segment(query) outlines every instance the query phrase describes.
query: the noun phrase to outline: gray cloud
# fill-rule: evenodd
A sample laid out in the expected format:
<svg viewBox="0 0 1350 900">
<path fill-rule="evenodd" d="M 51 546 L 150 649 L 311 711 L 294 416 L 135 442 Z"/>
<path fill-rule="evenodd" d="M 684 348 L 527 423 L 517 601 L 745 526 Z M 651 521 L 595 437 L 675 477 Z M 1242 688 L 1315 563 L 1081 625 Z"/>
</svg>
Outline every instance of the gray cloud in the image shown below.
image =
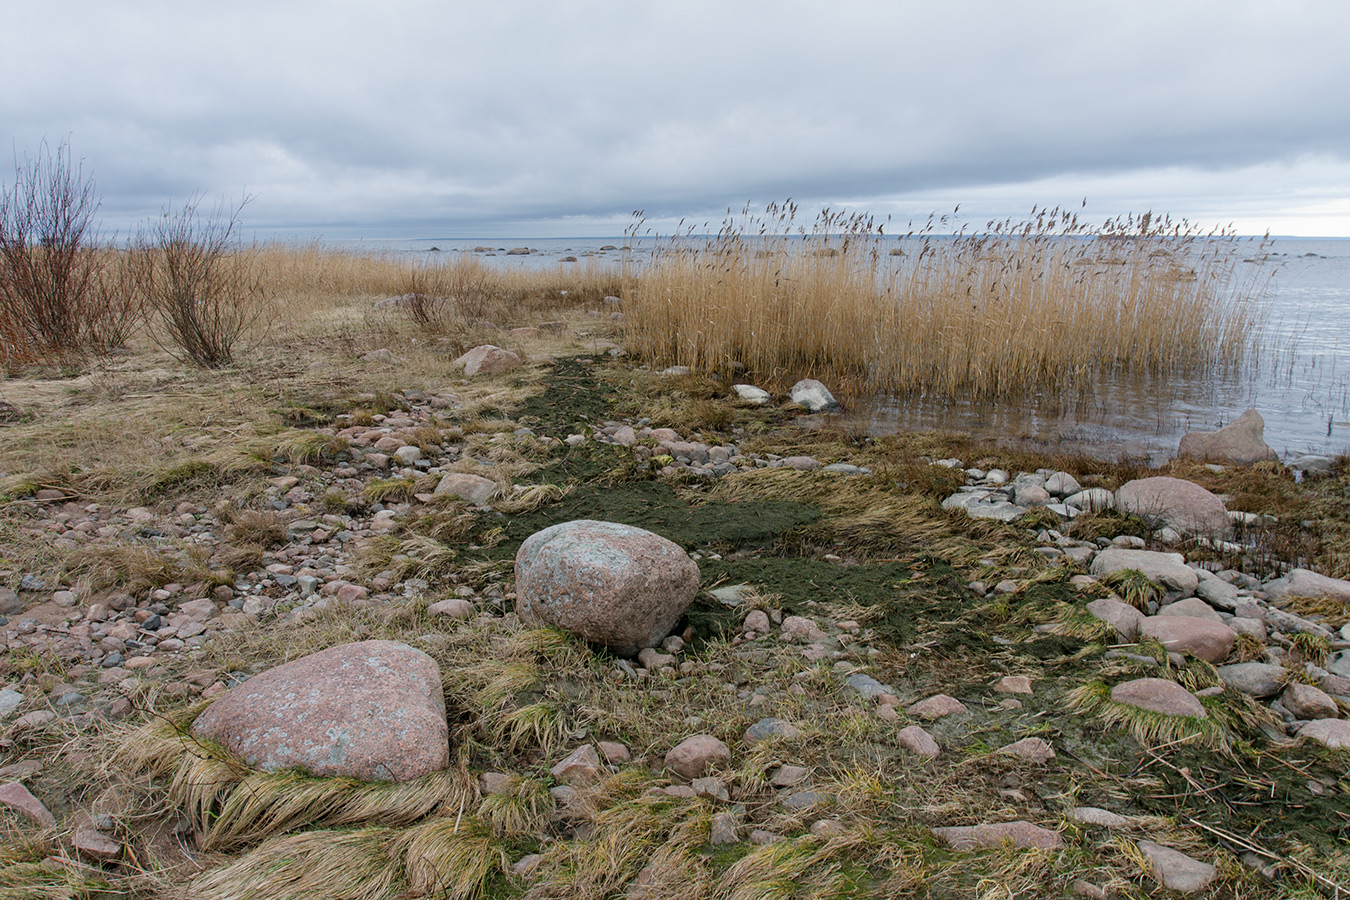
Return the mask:
<svg viewBox="0 0 1350 900">
<path fill-rule="evenodd" d="M 236 3 L 209 9 L 170 3 L 26 5 L 12 13 L 0 41 L 0 78 L 21 88 L 0 95 L 2 133 L 20 154 L 67 135 L 96 173 L 110 224 L 119 228 L 197 190 L 212 196 L 255 193 L 246 221 L 255 228 L 330 235 L 556 233 L 564 227 L 612 232 L 637 207 L 659 221 L 784 197 L 914 215 L 936 199 L 964 201 L 977 217 L 1090 194 L 1105 213 L 1149 206 L 1201 217 L 1232 210 L 1247 222 L 1306 223 L 1350 234 L 1350 119 L 1340 114 L 1338 92 L 1350 79 L 1343 43 L 1350 10 L 1332 3 L 1138 3 L 1109 9 L 1081 3 L 914 4 L 846 2 L 476 4 Z"/>
</svg>

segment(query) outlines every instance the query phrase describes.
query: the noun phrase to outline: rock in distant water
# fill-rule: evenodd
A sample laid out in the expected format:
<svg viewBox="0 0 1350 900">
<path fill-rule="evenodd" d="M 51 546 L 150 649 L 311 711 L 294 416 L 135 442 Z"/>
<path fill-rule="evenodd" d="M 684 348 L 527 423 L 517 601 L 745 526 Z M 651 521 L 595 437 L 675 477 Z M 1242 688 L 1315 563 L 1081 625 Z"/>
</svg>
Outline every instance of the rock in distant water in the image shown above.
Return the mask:
<svg viewBox="0 0 1350 900">
<path fill-rule="evenodd" d="M 374 640 L 334 646 L 259 674 L 226 692 L 194 721 L 191 731 L 199 737 L 216 740 L 254 766 L 269 772 L 296 767 L 318 776 L 346 776 L 368 781 L 404 781 L 447 768 L 449 761 L 449 741 L 439 666 L 428 654 L 396 641 Z"/>
<path fill-rule="evenodd" d="M 1186 480 L 1164 476 L 1155 476 L 1127 482 L 1115 492 L 1116 507 L 1124 511 L 1156 520 L 1184 534 L 1196 534 L 1210 536 L 1226 536 L 1232 528 L 1225 505 L 1217 496 L 1200 486 Z"/>
<path fill-rule="evenodd" d="M 462 367 L 465 375 L 471 377 L 480 373 L 487 374 L 518 368 L 521 364 L 520 356 L 492 345 L 481 345 L 470 350 L 458 358 L 451 365 L 452 369 Z"/>
<path fill-rule="evenodd" d="M 793 385 L 789 393 L 791 401 L 800 405 L 812 412 L 832 411 L 838 408 L 838 403 L 829 390 L 819 381 L 812 379 L 803 379 Z"/>
<path fill-rule="evenodd" d="M 571 631 L 591 643 L 603 645 L 620 655 L 633 656 L 640 649 L 657 646 L 669 633 L 695 597 L 701 579 L 698 567 L 678 545 L 650 531 L 622 524 L 590 520 L 577 520 L 545 528 L 524 540 L 515 559 L 517 610 L 525 623 L 549 624 Z"/>
<path fill-rule="evenodd" d="M 1227 462 L 1243 465 L 1265 460 L 1278 458 L 1276 454 L 1263 439 L 1264 420 L 1255 408 L 1248 410 L 1230 424 L 1212 432 L 1189 432 L 1181 438 L 1178 451 L 1179 455 L 1208 461 Z"/>
</svg>

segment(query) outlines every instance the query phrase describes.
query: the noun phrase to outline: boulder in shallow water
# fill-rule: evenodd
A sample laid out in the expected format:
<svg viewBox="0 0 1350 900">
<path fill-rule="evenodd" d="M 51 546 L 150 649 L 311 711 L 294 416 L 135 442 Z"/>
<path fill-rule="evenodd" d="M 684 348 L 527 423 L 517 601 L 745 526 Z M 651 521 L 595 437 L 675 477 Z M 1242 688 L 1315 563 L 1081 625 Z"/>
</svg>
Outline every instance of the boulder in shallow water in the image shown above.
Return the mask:
<svg viewBox="0 0 1350 900">
<path fill-rule="evenodd" d="M 1189 432 L 1181 438 L 1178 455 L 1207 461 L 1226 462 L 1243 465 L 1277 458 L 1276 452 L 1263 440 L 1264 420 L 1255 408 L 1248 410 L 1230 424 L 1212 432 Z"/>
<path fill-rule="evenodd" d="M 803 379 L 793 385 L 789 393 L 790 400 L 812 412 L 832 411 L 838 409 L 838 403 L 829 390 L 819 381 L 812 379 Z"/>
</svg>

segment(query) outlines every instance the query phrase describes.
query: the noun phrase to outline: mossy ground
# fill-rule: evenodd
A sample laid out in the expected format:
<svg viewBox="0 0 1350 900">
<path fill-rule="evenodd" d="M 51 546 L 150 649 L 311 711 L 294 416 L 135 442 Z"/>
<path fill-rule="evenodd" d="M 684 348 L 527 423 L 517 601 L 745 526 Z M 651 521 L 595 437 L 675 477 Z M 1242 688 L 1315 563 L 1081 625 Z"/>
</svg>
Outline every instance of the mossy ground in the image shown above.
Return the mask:
<svg viewBox="0 0 1350 900">
<path fill-rule="evenodd" d="M 36 866 L 55 846 L 4 813 L 0 897 L 118 896 L 283 897 L 873 897 L 1066 896 L 1077 878 L 1130 898 L 1160 894 L 1132 843 L 1147 837 L 1218 864 L 1211 897 L 1306 897 L 1350 881 L 1345 755 L 1280 744 L 1235 714 L 1225 750 L 1145 743 L 1069 706 L 1068 692 L 1090 681 L 1143 675 L 1106 655 L 1107 641 L 1082 622 L 1086 594 L 1068 584 L 1076 569 L 1035 555 L 1035 529 L 974 522 L 937 506 L 960 476 L 918 458 L 960 455 L 973 464 L 1065 468 L 1110 487 L 1139 472 L 1134 464 L 1048 458 L 931 434 L 882 439 L 801 425 L 798 412 L 738 405 L 723 384 L 697 378 L 663 380 L 605 356 L 563 357 L 545 374 L 511 375 L 475 388 L 440 424 L 465 432 L 473 467 L 510 473 L 517 484 L 558 488 L 510 513 L 437 506 L 371 546 L 370 570 L 440 547 L 446 553 L 422 569 L 430 586 L 419 595 L 362 611 L 333 608 L 280 632 L 266 625 L 216 636 L 199 654 L 169 659 L 162 681 L 141 681 L 130 723 L 77 729 L 57 721 L 10 742 L 4 760 L 43 759 L 42 790 L 59 816 L 116 790 L 126 797 L 114 827 L 131 854 L 115 872 Z M 404 640 L 434 656 L 443 669 L 455 757 L 451 783 L 419 785 L 395 805 L 328 782 L 254 773 L 238 762 L 208 792 L 200 832 L 244 784 L 264 810 L 293 802 L 301 787 L 315 797 L 285 819 L 236 822 L 247 838 L 205 851 L 173 833 L 194 782 L 172 776 L 206 764 L 130 728 L 183 715 L 188 699 L 163 691 L 164 682 L 256 671 L 336 643 L 377 637 Z M 510 587 L 514 551 L 535 530 L 575 518 L 610 519 L 654 530 L 698 555 L 705 588 L 748 583 L 755 592 L 738 608 L 702 595 L 686 616 L 694 638 L 674 670 L 629 677 L 613 659 L 557 632 L 525 630 L 507 614 L 450 623 L 427 616 L 425 606 L 461 585 Z M 872 467 L 869 480 L 791 472 L 733 475 L 720 482 L 661 477 L 626 450 L 594 441 L 545 448 L 516 428 L 560 438 L 642 415 L 713 442 L 735 441 L 745 452 L 799 453 Z M 224 490 L 247 503 L 260 480 L 324 464 L 323 448 L 290 437 L 251 468 L 171 454 L 138 474 L 97 482 L 67 470 L 58 483 L 103 499 L 165 504 Z M 222 405 L 289 435 L 398 405 L 374 384 L 270 390 Z M 1268 499 L 1288 515 L 1317 510 L 1329 519 L 1298 547 L 1322 561 L 1338 559 L 1328 537 L 1344 533 L 1343 480 L 1298 488 L 1273 471 L 1221 477 L 1180 463 L 1174 471 L 1238 494 L 1254 512 Z M 842 685 L 852 667 L 890 685 L 904 705 L 943 692 L 964 702 L 968 713 L 927 725 L 944 751 L 926 762 L 902 749 L 896 733 L 913 719 L 888 720 Z M 728 803 L 649 792 L 670 785 L 661 758 L 682 737 L 712 732 L 732 746 L 732 764 L 717 772 L 731 792 Z M 952 852 L 929 835 L 928 827 L 1027 819 L 1062 832 L 1066 850 Z M 620 740 L 634 755 L 563 809 L 549 792 L 549 767 L 580 742 Z M 814 662 L 772 636 L 748 640 L 738 628 L 748 606 L 807 616 L 826 628 L 835 655 Z M 726 811 L 785 840 L 764 846 L 709 844 L 711 816 Z M 782 764 L 806 766 L 821 803 L 793 811 L 768 779 Z M 2 676 L 64 678 L 61 660 L 9 654 Z M 1030 764 L 993 751 L 1026 736 L 1047 739 L 1059 754 L 1048 764 Z M 0 517 L 5 557 L 42 570 L 43 554 L 7 525 L 19 510 Z M 793 722 L 800 736 L 749 745 L 744 729 L 766 715 Z M 1133 817 L 1122 830 L 1073 824 L 1063 815 L 1085 804 Z M 1126 534 L 1141 524 L 1105 514 L 1074 523 L 1076 536 Z M 1237 861 L 1248 843 L 1274 854 L 1278 876 L 1270 881 Z M 474 779 L 491 770 L 520 779 L 514 796 L 482 795 Z M 991 685 L 1009 674 L 1030 676 L 1034 692 L 1012 704 Z M 106 560 L 109 584 L 181 575 L 132 570 Z M 1012 593 L 980 595 L 966 585 L 1012 581 Z M 509 864 L 537 852 L 534 874 L 512 874 Z M 1166 675 L 1181 680 L 1209 677 L 1200 666 Z M 838 822 L 835 835 L 812 835 L 810 824 Z"/>
</svg>

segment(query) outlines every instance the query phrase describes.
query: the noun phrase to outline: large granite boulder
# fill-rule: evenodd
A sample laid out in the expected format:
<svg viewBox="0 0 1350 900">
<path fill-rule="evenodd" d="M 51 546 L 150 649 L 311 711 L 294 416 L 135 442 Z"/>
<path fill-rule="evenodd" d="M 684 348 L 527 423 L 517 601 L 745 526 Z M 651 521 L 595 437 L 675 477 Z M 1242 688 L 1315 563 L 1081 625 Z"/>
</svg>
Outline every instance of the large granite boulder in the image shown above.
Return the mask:
<svg viewBox="0 0 1350 900">
<path fill-rule="evenodd" d="M 1166 679 L 1154 678 L 1140 678 L 1116 685 L 1109 695 L 1114 702 L 1168 715 L 1207 719 L 1207 713 L 1199 699 L 1180 685 Z"/>
<path fill-rule="evenodd" d="M 336 646 L 270 669 L 225 692 L 190 727 L 196 737 L 217 741 L 255 767 L 268 771 L 296 768 L 318 776 L 344 776 L 369 781 L 405 781 L 447 768 L 451 757 L 439 666 L 430 656 L 398 641 L 372 640 Z"/>
<path fill-rule="evenodd" d="M 1298 568 L 1292 570 L 1286 575 L 1266 583 L 1262 588 L 1273 601 L 1289 596 L 1298 596 L 1328 598 L 1350 603 L 1350 581 L 1328 577 L 1307 569 Z"/>
<path fill-rule="evenodd" d="M 678 545 L 652 532 L 624 524 L 590 520 L 577 520 L 548 527 L 523 541 L 515 562 L 517 611 L 526 624 L 546 624 L 569 630 L 591 643 L 603 645 L 619 655 L 630 656 L 644 648 L 659 645 L 695 598 L 700 581 L 699 568 Z"/>
<path fill-rule="evenodd" d="M 1090 567 L 1091 574 L 1099 577 L 1125 570 L 1136 570 L 1165 589 L 1170 597 L 1188 597 L 1196 590 L 1199 580 L 1198 574 L 1186 565 L 1182 554 L 1119 548 L 1108 548 L 1100 552 L 1094 557 Z"/>
<path fill-rule="evenodd" d="M 1217 496 L 1200 486 L 1186 480 L 1163 476 L 1155 476 L 1131 481 L 1117 489 L 1115 496 L 1117 508 L 1170 527 L 1183 534 L 1219 537 L 1229 535 L 1231 524 L 1225 505 Z"/>
<path fill-rule="evenodd" d="M 1212 432 L 1189 432 L 1181 438 L 1178 455 L 1207 461 L 1226 462 L 1244 465 L 1277 458 L 1277 453 L 1263 440 L 1264 420 L 1255 408 L 1248 410 L 1230 424 Z"/>
<path fill-rule="evenodd" d="M 1139 636 L 1157 639 L 1168 652 L 1186 653 L 1216 665 L 1228 656 L 1236 640 L 1236 632 L 1226 624 L 1207 619 L 1181 616 L 1152 616 L 1144 619 L 1139 626 Z"/>
</svg>

